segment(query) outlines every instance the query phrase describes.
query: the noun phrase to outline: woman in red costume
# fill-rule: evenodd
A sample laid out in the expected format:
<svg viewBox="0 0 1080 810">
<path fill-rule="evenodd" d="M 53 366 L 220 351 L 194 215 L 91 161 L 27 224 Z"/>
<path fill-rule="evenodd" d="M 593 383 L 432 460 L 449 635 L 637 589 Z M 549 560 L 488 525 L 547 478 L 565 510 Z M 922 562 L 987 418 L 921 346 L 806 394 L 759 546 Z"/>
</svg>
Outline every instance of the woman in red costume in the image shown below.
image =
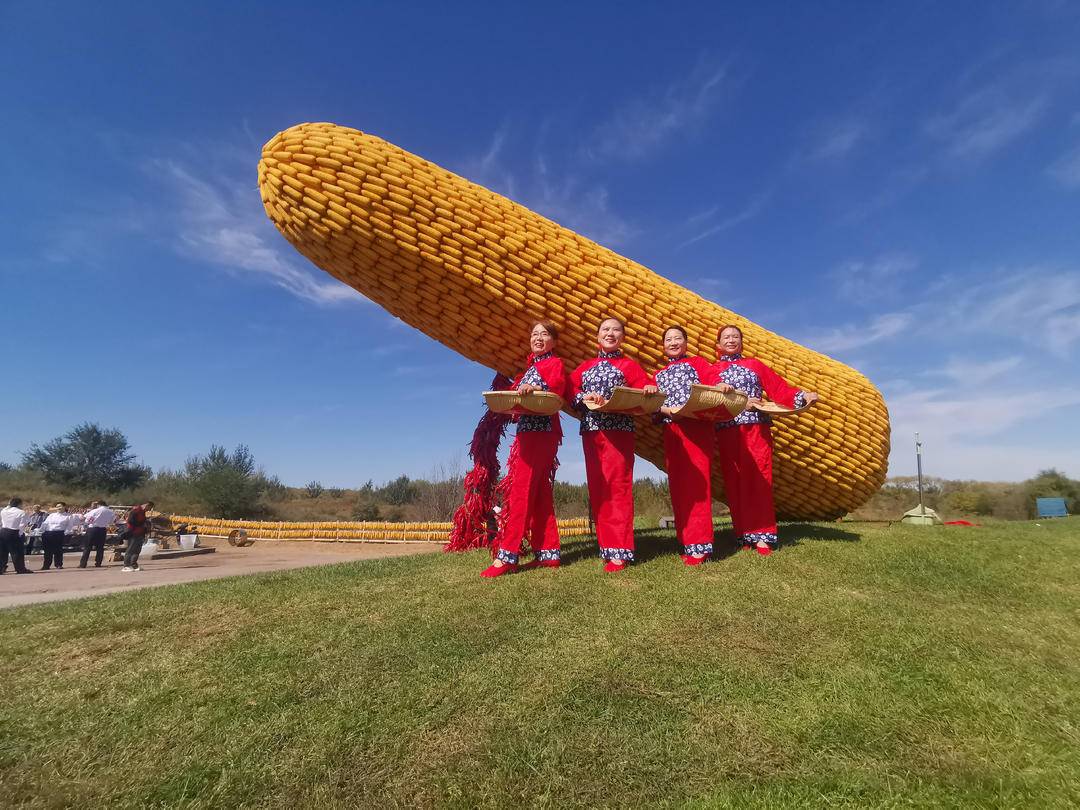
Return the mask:
<svg viewBox="0 0 1080 810">
<path fill-rule="evenodd" d="M 616 386 L 642 388 L 649 393 L 657 390 L 654 382 L 638 363 L 624 356 L 621 350 L 625 330 L 622 321 L 611 316 L 601 323 L 598 332 L 598 356 L 581 364 L 571 375 L 573 406 L 582 412 L 580 427 L 585 458 L 589 495 L 595 519 L 601 558 L 605 560 L 604 571 L 621 572 L 634 558 L 633 511 L 633 477 L 635 434 L 633 418 L 629 415 L 588 410 L 584 402 L 593 402 L 602 406 L 611 396 Z"/>
<path fill-rule="evenodd" d="M 553 504 L 553 474 L 562 433 L 559 416 L 518 415 L 515 441 L 511 453 L 512 464 L 508 472 L 511 487 L 507 497 L 507 516 L 496 542 L 497 550 L 495 560 L 480 576 L 496 577 L 516 571 L 524 537 L 527 531 L 536 557 L 524 567 L 558 567 L 560 563 L 560 542 Z M 521 395 L 546 390 L 567 399 L 567 377 L 561 360 L 554 352 L 558 335 L 557 328 L 549 322 L 537 321 L 531 328 L 529 365 L 513 383 Z"/>
<path fill-rule="evenodd" d="M 665 459 L 677 536 L 683 547 L 683 562 L 689 566 L 700 565 L 711 556 L 713 549 L 712 501 L 711 494 L 711 460 L 715 451 L 715 431 L 713 423 L 705 420 L 679 416 L 674 413 L 688 401 L 692 384 L 709 384 L 714 374 L 711 363 L 700 357 L 687 355 L 687 333 L 681 326 L 672 325 L 663 332 L 663 349 L 668 364 L 654 375 L 659 389 L 667 395 L 660 412 L 664 430 Z"/>
<path fill-rule="evenodd" d="M 737 541 L 741 547 L 754 547 L 759 554 L 768 555 L 777 547 L 778 539 L 772 489 L 772 452 L 771 417 L 755 408 L 764 393 L 775 403 L 787 407 L 801 407 L 818 399 L 818 394 L 793 388 L 778 374 L 760 360 L 744 356 L 742 331 L 736 326 L 724 326 L 719 330 L 716 344 L 718 361 L 714 368 L 717 381 L 732 386 L 748 395 L 748 409 L 732 420 L 717 423 L 716 437 L 721 468 Z"/>
</svg>

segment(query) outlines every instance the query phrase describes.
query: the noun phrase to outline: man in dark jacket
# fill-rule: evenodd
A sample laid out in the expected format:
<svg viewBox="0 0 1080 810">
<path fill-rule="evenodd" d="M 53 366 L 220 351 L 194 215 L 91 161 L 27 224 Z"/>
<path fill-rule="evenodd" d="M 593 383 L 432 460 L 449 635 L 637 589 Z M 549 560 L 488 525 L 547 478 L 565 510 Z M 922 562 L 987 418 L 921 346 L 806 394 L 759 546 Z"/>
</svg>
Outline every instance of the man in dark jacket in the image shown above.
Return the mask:
<svg viewBox="0 0 1080 810">
<path fill-rule="evenodd" d="M 127 549 L 124 556 L 124 566 L 123 571 L 128 572 L 141 570 L 138 564 L 138 559 L 145 539 L 150 530 L 150 522 L 146 513 L 153 508 L 154 504 L 151 500 L 141 505 L 134 506 L 128 513 L 126 522 L 127 536 Z"/>
</svg>

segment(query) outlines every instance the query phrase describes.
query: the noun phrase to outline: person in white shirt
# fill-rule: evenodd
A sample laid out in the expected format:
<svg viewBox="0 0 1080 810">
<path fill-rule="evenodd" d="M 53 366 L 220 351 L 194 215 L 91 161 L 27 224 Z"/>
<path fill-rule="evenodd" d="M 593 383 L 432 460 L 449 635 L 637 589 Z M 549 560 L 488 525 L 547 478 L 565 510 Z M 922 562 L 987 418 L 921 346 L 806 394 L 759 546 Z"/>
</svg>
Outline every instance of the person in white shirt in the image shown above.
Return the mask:
<svg viewBox="0 0 1080 810">
<path fill-rule="evenodd" d="M 104 502 L 95 501 L 91 510 L 85 514 L 84 520 L 87 530 L 85 534 L 81 559 L 79 567 L 86 569 L 92 547 L 96 552 L 95 567 L 101 567 L 104 556 L 104 546 L 108 529 L 116 520 L 116 513 Z"/>
<path fill-rule="evenodd" d="M 56 503 L 55 511 L 48 514 L 42 525 L 42 534 L 44 561 L 41 570 L 48 570 L 54 565 L 57 570 L 63 569 L 63 550 L 65 535 L 71 532 L 77 524 L 79 518 L 69 513 L 64 502 Z"/>
<path fill-rule="evenodd" d="M 9 555 L 16 574 L 28 574 L 33 572 L 26 568 L 24 558 L 23 536 L 28 520 L 27 514 L 21 507 L 21 498 L 12 497 L 8 506 L 0 510 L 0 574 L 6 570 Z"/>
</svg>

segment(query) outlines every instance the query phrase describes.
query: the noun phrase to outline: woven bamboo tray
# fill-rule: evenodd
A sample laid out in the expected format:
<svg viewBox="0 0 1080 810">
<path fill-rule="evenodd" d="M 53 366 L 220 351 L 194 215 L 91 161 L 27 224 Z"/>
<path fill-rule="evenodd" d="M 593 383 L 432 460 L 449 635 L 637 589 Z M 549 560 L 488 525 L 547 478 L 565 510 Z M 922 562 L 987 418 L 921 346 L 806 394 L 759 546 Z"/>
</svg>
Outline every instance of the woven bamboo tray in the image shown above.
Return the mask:
<svg viewBox="0 0 1080 810">
<path fill-rule="evenodd" d="M 809 403 L 799 408 L 790 408 L 768 401 L 763 401 L 758 405 L 750 406 L 761 412 L 766 413 L 772 416 L 785 416 L 796 415 L 808 409 L 812 403 Z"/>
<path fill-rule="evenodd" d="M 697 384 L 692 384 L 690 397 L 686 403 L 674 413 L 680 416 L 688 416 L 693 418 L 711 421 L 725 421 L 735 418 L 747 408 L 747 395 L 739 391 L 724 392 L 715 387 Z"/>
<path fill-rule="evenodd" d="M 557 394 L 549 392 L 538 392 L 522 395 L 512 389 L 508 391 L 487 391 L 483 393 L 488 408 L 494 412 L 521 415 L 552 415 L 558 412 L 564 405 L 564 399 Z"/>
<path fill-rule="evenodd" d="M 585 404 L 590 410 L 608 413 L 620 413 L 634 415 L 645 415 L 654 413 L 660 409 L 667 396 L 662 392 L 647 394 L 641 389 L 619 386 L 613 388 L 611 397 L 602 407 L 586 400 Z"/>
</svg>

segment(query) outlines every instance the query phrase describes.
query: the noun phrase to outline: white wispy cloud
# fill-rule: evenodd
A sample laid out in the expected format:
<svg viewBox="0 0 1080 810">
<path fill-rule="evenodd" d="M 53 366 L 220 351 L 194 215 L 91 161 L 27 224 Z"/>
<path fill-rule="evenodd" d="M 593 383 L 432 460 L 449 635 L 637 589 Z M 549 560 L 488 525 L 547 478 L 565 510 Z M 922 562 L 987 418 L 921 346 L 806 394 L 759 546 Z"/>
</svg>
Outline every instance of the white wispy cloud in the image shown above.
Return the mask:
<svg viewBox="0 0 1080 810">
<path fill-rule="evenodd" d="M 955 383 L 966 386 L 979 386 L 1001 378 L 1009 372 L 1020 366 L 1024 358 L 1016 354 L 992 360 L 951 357 L 940 369 L 933 369 L 930 373 L 948 377 Z"/>
<path fill-rule="evenodd" d="M 924 464 L 928 473 L 953 478 L 1022 480 L 1049 466 L 1076 470 L 1076 455 L 1070 439 L 1050 447 L 1033 445 L 1013 437 L 1031 421 L 1032 409 L 1047 417 L 1080 406 L 1080 387 L 1047 384 L 1023 386 L 1021 401 L 1014 386 L 974 384 L 969 381 L 967 385 L 918 390 L 884 397 L 889 409 L 893 443 L 889 470 L 894 474 L 914 473 L 913 436 L 917 431 L 924 444 Z"/>
<path fill-rule="evenodd" d="M 1080 145 L 1060 157 L 1048 168 L 1047 172 L 1055 181 L 1068 188 L 1080 188 Z"/>
<path fill-rule="evenodd" d="M 829 273 L 828 277 L 835 285 L 835 293 L 842 299 L 862 304 L 871 305 L 898 294 L 907 275 L 917 270 L 919 263 L 914 257 L 901 253 L 892 253 L 866 260 L 848 260 Z"/>
<path fill-rule="evenodd" d="M 1006 329 L 1021 343 L 1063 359 L 1070 358 L 1080 338 L 1080 271 L 1034 267 L 1003 268 L 988 274 L 980 281 L 972 281 L 970 276 L 945 278 L 931 289 L 924 290 L 917 303 L 905 309 L 883 313 L 867 321 L 841 325 L 821 334 L 805 337 L 806 344 L 822 352 L 845 352 L 872 344 L 880 344 L 904 332 L 905 339 L 918 337 L 920 352 L 948 352 L 951 343 L 962 337 L 992 339 Z"/>
<path fill-rule="evenodd" d="M 701 60 L 690 73 L 624 104 L 594 129 L 583 150 L 586 155 L 595 159 L 614 159 L 635 160 L 648 156 L 672 138 L 693 132 L 705 123 L 720 103 L 737 85 L 730 62 L 716 66 Z"/>
<path fill-rule="evenodd" d="M 723 217 L 718 221 L 711 224 L 697 234 L 678 245 L 680 249 L 731 229 L 757 216 L 766 207 L 772 196 L 772 190 L 767 190 L 756 195 L 741 209 L 733 214 Z M 716 211 L 719 207 L 713 207 L 712 212 Z"/>
<path fill-rule="evenodd" d="M 262 278 L 307 301 L 322 305 L 365 300 L 358 292 L 324 274 L 312 270 L 277 233 L 265 215 L 255 183 L 222 174 L 199 174 L 191 167 L 170 159 L 157 159 L 146 164 L 147 173 L 164 184 L 172 193 L 171 205 L 175 216 L 173 247 L 181 253 L 228 271 Z"/>
<path fill-rule="evenodd" d="M 948 292 L 934 297 L 943 302 L 929 324 L 934 328 L 966 333 L 998 334 L 1003 327 L 1013 330 L 1022 342 L 1061 357 L 1070 357 L 1074 345 L 1080 340 L 1080 271 L 1035 267 L 1002 269 L 981 283 L 969 284 L 956 280 Z"/>
<path fill-rule="evenodd" d="M 706 209 L 688 217 L 686 221 L 686 225 L 693 227 L 713 218 L 720 212 L 720 205 L 713 205 Z"/>
<path fill-rule="evenodd" d="M 859 146 L 867 136 L 868 126 L 865 121 L 854 118 L 848 118 L 830 123 L 816 133 L 806 153 L 807 159 L 811 161 L 835 161 L 845 158 Z"/>
<path fill-rule="evenodd" d="M 961 78 L 953 94 L 954 99 L 947 109 L 926 119 L 923 128 L 925 133 L 942 144 L 950 158 L 967 162 L 976 162 L 987 158 L 1013 143 L 1036 126 L 1045 117 L 1061 87 L 1075 80 L 1078 64 L 1072 59 L 1053 59 L 991 68 L 999 71 L 990 79 L 981 79 L 988 69 L 982 67 Z"/>
<path fill-rule="evenodd" d="M 607 188 L 602 184 L 589 182 L 579 173 L 562 175 L 553 170 L 542 153 L 525 162 L 515 170 L 510 168 L 510 160 L 504 155 L 511 139 L 510 128 L 504 124 L 494 134 L 488 147 L 482 155 L 465 160 L 461 169 L 464 176 L 514 200 L 604 245 L 618 246 L 636 234 L 636 228 L 615 210 Z"/>
<path fill-rule="evenodd" d="M 911 325 L 914 319 L 910 312 L 892 312 L 879 315 L 866 324 L 851 324 L 835 328 L 819 335 L 808 337 L 805 341 L 811 348 L 824 353 L 832 353 L 848 351 L 884 341 L 901 333 Z"/>
<path fill-rule="evenodd" d="M 873 215 L 892 206 L 918 188 L 933 175 L 928 166 L 913 164 L 892 169 L 875 185 L 876 189 L 872 194 L 853 205 L 839 218 L 840 224 L 850 226 L 861 222 Z"/>
<path fill-rule="evenodd" d="M 948 113 L 927 120 L 926 133 L 944 143 L 949 154 L 958 159 L 976 161 L 987 157 L 1003 148 L 1034 127 L 1047 109 L 1049 99 L 1044 95 L 1023 99 L 1009 98 L 997 88 L 992 87 L 980 90 L 961 100 L 957 107 Z"/>
</svg>

